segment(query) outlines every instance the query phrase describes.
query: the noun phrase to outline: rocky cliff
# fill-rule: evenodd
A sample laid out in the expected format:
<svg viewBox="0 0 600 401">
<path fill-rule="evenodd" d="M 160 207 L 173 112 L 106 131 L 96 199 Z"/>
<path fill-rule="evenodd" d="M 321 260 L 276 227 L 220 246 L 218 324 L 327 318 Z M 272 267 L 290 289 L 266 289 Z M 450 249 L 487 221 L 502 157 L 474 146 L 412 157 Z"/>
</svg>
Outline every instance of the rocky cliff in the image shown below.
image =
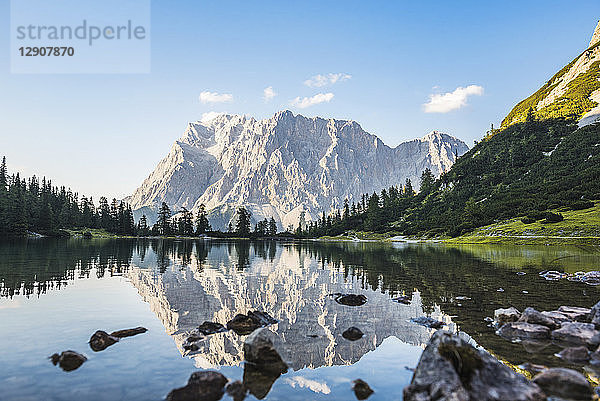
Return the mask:
<svg viewBox="0 0 600 401">
<path fill-rule="evenodd" d="M 181 138 L 174 143 L 169 153 L 128 200 L 134 209 L 142 211 L 153 221 L 152 211 L 163 201 L 176 211 L 183 207 L 195 210 L 203 203 L 210 212 L 209 217 L 214 228 L 224 229 L 239 205 L 244 205 L 252 211 L 254 221 L 273 216 L 281 229 L 292 225 L 297 226 L 301 212 L 305 212 L 307 221 L 313 219 L 322 211 L 341 207 L 345 198 L 356 201 L 364 193 L 371 193 L 392 185 L 403 184 L 408 177 L 417 188 L 422 170 L 429 168 L 436 175 L 448 170 L 457 157 L 469 150 L 462 141 L 443 133 L 433 131 L 422 138 L 402 143 L 394 148 L 385 145 L 379 138 L 366 132 L 354 121 L 304 117 L 282 110 L 269 119 L 261 120 L 238 115 L 221 115 L 207 122 L 190 123 Z"/>
</svg>

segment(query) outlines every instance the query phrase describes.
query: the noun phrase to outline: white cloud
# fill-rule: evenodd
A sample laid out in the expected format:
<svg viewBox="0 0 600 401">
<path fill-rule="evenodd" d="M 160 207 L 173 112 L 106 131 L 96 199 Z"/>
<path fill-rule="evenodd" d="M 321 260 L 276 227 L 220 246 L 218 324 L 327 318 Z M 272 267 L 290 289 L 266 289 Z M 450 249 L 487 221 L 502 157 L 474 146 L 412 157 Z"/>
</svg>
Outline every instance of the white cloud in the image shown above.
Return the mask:
<svg viewBox="0 0 600 401">
<path fill-rule="evenodd" d="M 291 105 L 295 106 L 299 108 L 306 108 L 318 104 L 331 101 L 335 95 L 332 93 L 320 93 L 310 97 L 297 97 L 291 101 Z"/>
<path fill-rule="evenodd" d="M 468 97 L 474 95 L 482 95 L 484 91 L 484 87 L 477 85 L 470 85 L 466 87 L 457 87 L 454 91 L 440 94 L 431 94 L 429 102 L 423 104 L 425 113 L 446 113 L 466 106 Z"/>
<path fill-rule="evenodd" d="M 231 94 L 220 94 L 216 92 L 204 91 L 200 93 L 199 99 L 201 103 L 216 103 L 229 102 L 233 101 L 233 95 Z"/>
<path fill-rule="evenodd" d="M 274 98 L 277 94 L 273 89 L 273 88 L 271 85 L 263 90 L 263 97 L 265 101 L 266 102 L 267 102 Z"/>
<path fill-rule="evenodd" d="M 297 386 L 301 388 L 307 388 L 311 390 L 316 393 L 330 394 L 331 391 L 328 385 L 324 382 L 322 383 L 314 380 L 308 379 L 300 376 L 296 376 L 291 378 L 286 378 L 286 382 L 293 388 Z"/>
<path fill-rule="evenodd" d="M 323 86 L 335 84 L 336 82 L 340 82 L 348 80 L 352 77 L 350 74 L 342 73 L 330 73 L 325 75 L 316 75 L 305 81 L 304 80 L 304 85 L 311 87 L 323 87 Z"/>
<path fill-rule="evenodd" d="M 226 114 L 225 112 L 221 112 L 211 111 L 202 114 L 200 121 L 204 123 L 208 122 L 212 120 L 220 115 Z"/>
</svg>

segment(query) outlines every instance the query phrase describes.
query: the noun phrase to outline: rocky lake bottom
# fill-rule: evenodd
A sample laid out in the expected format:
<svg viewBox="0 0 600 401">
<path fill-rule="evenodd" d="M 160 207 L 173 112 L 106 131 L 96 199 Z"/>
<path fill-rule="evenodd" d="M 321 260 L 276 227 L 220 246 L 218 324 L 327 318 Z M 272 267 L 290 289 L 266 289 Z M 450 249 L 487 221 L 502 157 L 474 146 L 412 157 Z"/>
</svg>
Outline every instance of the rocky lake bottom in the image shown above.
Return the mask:
<svg viewBox="0 0 600 401">
<path fill-rule="evenodd" d="M 564 307 L 592 308 L 600 299 L 600 275 L 600 249 L 596 247 L 511 246 L 363 243 L 129 239 L 105 240 L 65 240 L 39 239 L 0 241 L 0 353 L 3 363 L 0 372 L 1 400 L 148 400 L 181 399 L 198 383 L 212 382 L 218 390 L 204 399 L 331 400 L 400 400 L 432 335 L 440 328 L 457 335 L 450 340 L 436 337 L 441 356 L 449 340 L 455 347 L 470 344 L 486 351 L 513 371 L 530 378 L 543 368 L 570 368 L 582 374 L 591 386 L 597 386 L 600 374 L 593 361 L 595 327 L 589 312 Z M 554 311 L 569 316 L 573 325 L 590 331 L 573 358 L 565 356 L 560 323 L 541 319 Z M 539 333 L 528 339 L 523 331 Z"/>
</svg>

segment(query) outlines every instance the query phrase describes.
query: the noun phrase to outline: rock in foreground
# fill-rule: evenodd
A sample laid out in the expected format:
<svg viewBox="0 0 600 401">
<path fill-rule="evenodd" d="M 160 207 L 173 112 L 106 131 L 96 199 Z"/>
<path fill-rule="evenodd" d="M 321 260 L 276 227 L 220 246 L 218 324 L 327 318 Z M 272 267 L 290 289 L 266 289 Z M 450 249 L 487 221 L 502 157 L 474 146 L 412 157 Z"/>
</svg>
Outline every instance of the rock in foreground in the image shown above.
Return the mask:
<svg viewBox="0 0 600 401">
<path fill-rule="evenodd" d="M 546 396 L 539 387 L 497 360 L 486 352 L 478 350 L 457 336 L 439 329 L 432 337 L 421 356 L 410 385 L 404 389 L 404 401 L 445 400 L 511 400 L 515 401 L 536 400 L 545 400 Z"/>
<path fill-rule="evenodd" d="M 513 322 L 504 324 L 498 331 L 498 334 L 505 338 L 510 340 L 527 339 L 538 340 L 550 338 L 550 329 L 545 326 L 523 322 Z"/>
<path fill-rule="evenodd" d="M 166 399 L 168 401 L 216 401 L 221 399 L 224 393 L 224 387 L 228 380 L 225 376 L 218 372 L 214 371 L 203 371 L 199 372 L 194 372 L 190 377 L 186 386 L 172 390 L 168 395 Z"/>
</svg>

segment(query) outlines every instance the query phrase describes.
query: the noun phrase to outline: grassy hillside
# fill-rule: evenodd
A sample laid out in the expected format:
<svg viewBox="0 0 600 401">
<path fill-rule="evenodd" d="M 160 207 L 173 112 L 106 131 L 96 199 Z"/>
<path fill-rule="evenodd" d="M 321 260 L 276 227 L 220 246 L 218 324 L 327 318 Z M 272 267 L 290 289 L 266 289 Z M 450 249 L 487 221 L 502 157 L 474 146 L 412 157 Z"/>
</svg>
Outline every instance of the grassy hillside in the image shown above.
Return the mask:
<svg viewBox="0 0 600 401">
<path fill-rule="evenodd" d="M 437 180 L 433 191 L 404 212 L 404 216 L 389 227 L 406 234 L 448 234 L 456 236 L 480 227 L 504 220 L 551 209 L 576 207 L 584 199 L 600 199 L 600 125 L 577 128 L 573 120 L 549 119 L 511 125 L 497 134 L 481 142 L 457 161 L 451 170 Z"/>
<path fill-rule="evenodd" d="M 562 96 L 557 99 L 551 104 L 539 110 L 536 109 L 537 104 L 547 96 L 557 85 L 560 78 L 564 76 L 580 57 L 594 50 L 600 46 L 600 42 L 582 53 L 566 66 L 557 73 L 536 92 L 516 105 L 501 123 L 501 127 L 506 127 L 512 124 L 526 121 L 529 113 L 532 113 L 532 117 L 538 119 L 557 118 L 561 117 L 578 119 L 597 105 L 597 103 L 589 99 L 591 93 L 600 88 L 600 61 L 593 63 L 589 70 L 584 73 L 579 75 L 569 83 L 567 92 Z"/>
<path fill-rule="evenodd" d="M 600 245 L 600 202 L 597 201 L 594 207 L 582 210 L 554 210 L 554 212 L 559 213 L 565 218 L 562 222 L 548 223 L 544 219 L 531 223 L 522 222 L 527 218 L 514 218 L 478 228 L 468 234 L 452 239 L 446 242 L 459 244 L 486 243 L 515 243 L 524 244 L 571 243 L 578 244 L 587 243 Z"/>
</svg>

